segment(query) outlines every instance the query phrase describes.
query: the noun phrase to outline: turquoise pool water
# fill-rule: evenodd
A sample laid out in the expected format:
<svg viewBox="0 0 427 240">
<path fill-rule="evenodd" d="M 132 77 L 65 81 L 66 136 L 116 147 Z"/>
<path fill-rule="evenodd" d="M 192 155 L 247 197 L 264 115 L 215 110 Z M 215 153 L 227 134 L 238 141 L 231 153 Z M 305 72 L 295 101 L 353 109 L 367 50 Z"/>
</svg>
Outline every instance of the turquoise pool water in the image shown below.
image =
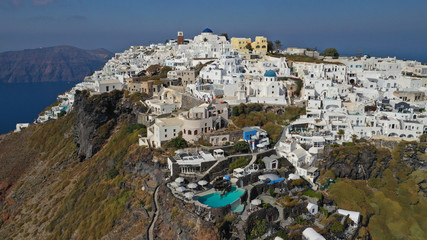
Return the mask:
<svg viewBox="0 0 427 240">
<path fill-rule="evenodd" d="M 198 197 L 198 201 L 203 204 L 207 205 L 210 207 L 222 207 L 232 203 L 238 199 L 238 198 L 244 194 L 244 190 L 233 186 L 230 192 L 228 192 L 222 196 L 220 196 L 221 192 L 217 192 L 213 193 L 203 196 Z"/>
<path fill-rule="evenodd" d="M 237 207 L 230 209 L 233 211 L 231 212 L 239 213 L 243 211 L 244 209 L 244 205 L 243 204 L 239 204 Z"/>
</svg>

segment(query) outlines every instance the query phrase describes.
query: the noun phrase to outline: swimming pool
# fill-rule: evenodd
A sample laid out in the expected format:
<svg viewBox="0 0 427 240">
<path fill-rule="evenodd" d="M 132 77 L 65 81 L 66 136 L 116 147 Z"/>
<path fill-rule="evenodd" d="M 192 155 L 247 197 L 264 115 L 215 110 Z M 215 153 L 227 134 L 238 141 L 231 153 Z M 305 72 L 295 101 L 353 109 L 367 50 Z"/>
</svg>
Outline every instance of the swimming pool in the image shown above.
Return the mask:
<svg viewBox="0 0 427 240">
<path fill-rule="evenodd" d="M 198 201 L 201 203 L 206 205 L 210 207 L 222 207 L 232 203 L 238 199 L 239 199 L 239 197 L 243 195 L 245 191 L 234 186 L 233 185 L 230 192 L 228 192 L 222 196 L 220 196 L 221 192 L 217 192 L 213 193 L 203 196 L 198 197 Z"/>
</svg>

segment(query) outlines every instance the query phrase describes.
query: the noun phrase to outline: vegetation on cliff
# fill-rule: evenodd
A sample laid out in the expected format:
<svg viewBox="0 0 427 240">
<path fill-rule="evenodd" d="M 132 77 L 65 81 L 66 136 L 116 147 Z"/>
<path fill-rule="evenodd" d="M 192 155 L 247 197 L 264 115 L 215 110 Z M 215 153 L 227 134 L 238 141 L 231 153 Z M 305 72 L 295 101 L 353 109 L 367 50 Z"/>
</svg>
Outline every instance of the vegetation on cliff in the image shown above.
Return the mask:
<svg viewBox="0 0 427 240">
<path fill-rule="evenodd" d="M 273 143 L 277 142 L 280 137 L 281 133 L 282 125 L 286 124 L 288 121 L 292 121 L 297 119 L 301 115 L 305 114 L 305 108 L 293 107 L 287 107 L 282 114 L 275 113 L 270 111 L 264 112 L 263 105 L 254 103 L 256 104 L 241 104 L 232 108 L 233 115 L 232 120 L 237 127 L 242 128 L 248 126 L 259 126 L 263 129 L 266 130 L 270 138 Z"/>
<path fill-rule="evenodd" d="M 90 157 L 82 161 L 78 155 L 80 145 L 76 144 L 83 135 L 75 138 L 80 132 L 76 131 L 76 115 L 78 111 L 81 118 L 79 123 L 82 131 L 95 118 L 101 118 L 110 105 L 101 103 L 100 101 L 110 102 L 120 110 L 119 105 L 129 101 L 122 96 L 118 97 L 114 93 L 93 97 L 86 96 L 76 101 L 84 100 L 84 104 L 76 103 L 77 108 L 65 117 L 41 125 L 31 126 L 20 133 L 5 136 L 1 143 L 18 141 L 22 142 L 21 155 L 12 156 L 0 154 L 0 165 L 12 159 L 20 163 L 20 166 L 12 166 L 17 176 L 8 180 L 8 188 L 0 193 L 0 213 L 2 217 L 0 232 L 0 239 L 98 239 L 102 237 L 121 239 L 143 238 L 151 216 L 151 192 L 157 184 L 158 173 L 148 160 L 152 158 L 151 150 L 138 146 L 138 135 L 146 135 L 146 127 L 136 123 L 132 107 L 125 107 L 130 111 L 119 111 L 119 115 L 112 115 L 104 119 L 104 123 L 94 127 L 94 131 L 101 135 L 105 143 Z M 93 138 L 84 143 L 92 144 L 97 139 Z M 86 114 L 91 108 L 96 110 Z M 110 118 L 116 118 L 115 122 Z"/>
<path fill-rule="evenodd" d="M 330 161 L 341 162 L 339 168 L 354 168 L 363 163 L 362 159 L 366 157 L 374 164 L 365 170 L 370 172 L 368 179 L 360 178 L 349 179 L 345 178 L 329 187 L 328 192 L 330 197 L 342 208 L 361 212 L 363 227 L 359 233 L 360 237 L 369 233 L 373 239 L 427 239 L 427 172 L 423 170 L 418 170 L 412 165 L 408 165 L 407 158 L 415 156 L 421 157 L 417 159 L 412 159 L 412 162 L 421 161 L 425 154 L 425 143 L 409 142 L 402 141 L 391 152 L 387 149 L 380 148 L 367 144 L 357 144 L 351 147 L 337 147 L 332 150 Z M 335 165 L 332 170 L 342 177 L 357 176 L 350 172 L 346 175 Z M 347 161 L 347 167 L 343 165 Z M 367 151 L 372 153 L 366 155 Z"/>
</svg>

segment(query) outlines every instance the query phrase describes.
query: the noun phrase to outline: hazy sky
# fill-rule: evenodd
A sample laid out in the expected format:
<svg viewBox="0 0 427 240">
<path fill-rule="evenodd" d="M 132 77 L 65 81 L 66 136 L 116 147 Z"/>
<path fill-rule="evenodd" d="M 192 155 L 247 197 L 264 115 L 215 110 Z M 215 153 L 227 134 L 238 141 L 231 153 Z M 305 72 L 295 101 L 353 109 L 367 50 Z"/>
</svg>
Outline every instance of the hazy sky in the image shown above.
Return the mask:
<svg viewBox="0 0 427 240">
<path fill-rule="evenodd" d="M 111 51 L 121 51 L 133 45 L 163 42 L 167 39 L 176 38 L 176 31 L 183 31 L 186 38 L 192 38 L 207 26 L 217 33 L 228 33 L 229 36 L 248 37 L 263 35 L 272 40 L 280 39 L 284 47 L 317 47 L 321 49 L 335 47 L 343 54 L 355 54 L 358 49 L 375 56 L 397 56 L 401 58 L 415 58 L 427 62 L 427 0 L 272 0 L 218 0 L 214 1 L 200 0 L 86 0 L 0 0 L 0 52 L 5 51 L 67 44 L 87 49 L 105 48 Z"/>
</svg>

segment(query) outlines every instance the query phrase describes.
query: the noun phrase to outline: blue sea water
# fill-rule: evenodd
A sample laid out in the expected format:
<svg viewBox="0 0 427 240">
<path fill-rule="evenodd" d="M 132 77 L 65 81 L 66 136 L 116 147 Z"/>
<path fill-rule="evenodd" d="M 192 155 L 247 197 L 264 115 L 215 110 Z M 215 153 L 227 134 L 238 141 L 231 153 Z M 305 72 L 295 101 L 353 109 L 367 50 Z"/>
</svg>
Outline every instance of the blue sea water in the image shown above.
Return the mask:
<svg viewBox="0 0 427 240">
<path fill-rule="evenodd" d="M 56 101 L 57 96 L 69 90 L 79 82 L 49 82 L 45 83 L 0 83 L 0 135 L 14 130 L 17 123 L 31 123 L 37 118 L 39 113 Z"/>
</svg>

